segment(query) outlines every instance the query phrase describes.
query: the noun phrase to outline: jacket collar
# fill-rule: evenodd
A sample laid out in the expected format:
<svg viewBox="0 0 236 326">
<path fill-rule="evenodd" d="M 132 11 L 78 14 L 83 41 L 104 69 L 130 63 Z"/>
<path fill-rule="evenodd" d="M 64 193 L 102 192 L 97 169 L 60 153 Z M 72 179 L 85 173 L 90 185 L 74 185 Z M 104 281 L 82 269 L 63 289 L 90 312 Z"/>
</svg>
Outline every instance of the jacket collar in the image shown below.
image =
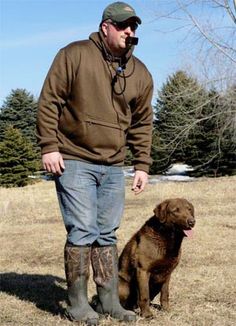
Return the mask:
<svg viewBox="0 0 236 326">
<path fill-rule="evenodd" d="M 105 60 L 109 61 L 110 62 L 117 62 L 121 65 L 122 65 L 126 64 L 132 55 L 134 48 L 134 46 L 133 46 L 125 52 L 123 56 L 119 57 L 113 56 L 107 44 L 106 43 L 105 39 L 101 30 L 99 32 L 95 32 L 90 35 L 88 39 L 92 40 L 102 53 Z"/>
</svg>

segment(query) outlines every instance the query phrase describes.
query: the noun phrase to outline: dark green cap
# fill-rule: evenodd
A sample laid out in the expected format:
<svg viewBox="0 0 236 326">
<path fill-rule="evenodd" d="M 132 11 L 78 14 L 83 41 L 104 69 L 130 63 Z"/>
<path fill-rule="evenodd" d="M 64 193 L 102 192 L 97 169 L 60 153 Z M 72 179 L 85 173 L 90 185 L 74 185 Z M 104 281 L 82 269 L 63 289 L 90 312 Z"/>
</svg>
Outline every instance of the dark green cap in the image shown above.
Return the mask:
<svg viewBox="0 0 236 326">
<path fill-rule="evenodd" d="M 128 19 L 133 18 L 139 24 L 141 24 L 141 20 L 136 14 L 135 10 L 129 5 L 123 2 L 114 2 L 106 7 L 103 13 L 102 20 L 102 22 L 106 20 L 110 19 L 115 22 L 122 22 L 127 20 Z"/>
</svg>

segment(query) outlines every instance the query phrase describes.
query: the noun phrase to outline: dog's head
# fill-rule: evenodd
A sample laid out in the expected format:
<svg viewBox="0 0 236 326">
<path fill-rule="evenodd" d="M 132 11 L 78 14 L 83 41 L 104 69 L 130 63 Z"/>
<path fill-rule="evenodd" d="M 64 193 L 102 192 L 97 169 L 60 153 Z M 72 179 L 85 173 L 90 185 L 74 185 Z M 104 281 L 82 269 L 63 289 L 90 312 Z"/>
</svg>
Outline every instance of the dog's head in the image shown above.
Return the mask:
<svg viewBox="0 0 236 326">
<path fill-rule="evenodd" d="M 185 236 L 192 236 L 192 228 L 195 226 L 194 207 L 190 202 L 183 198 L 175 198 L 173 199 L 168 199 L 157 205 L 154 211 L 155 216 L 157 217 L 160 223 L 164 224 L 169 227 L 174 227 L 180 230 L 182 230 Z"/>
</svg>

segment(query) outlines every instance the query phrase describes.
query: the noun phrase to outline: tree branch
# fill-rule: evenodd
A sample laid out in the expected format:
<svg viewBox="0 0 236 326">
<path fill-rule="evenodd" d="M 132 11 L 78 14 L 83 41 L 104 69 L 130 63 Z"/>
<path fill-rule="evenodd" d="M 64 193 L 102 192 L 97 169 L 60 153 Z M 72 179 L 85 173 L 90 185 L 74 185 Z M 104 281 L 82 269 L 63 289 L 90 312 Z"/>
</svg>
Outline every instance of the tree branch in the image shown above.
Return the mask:
<svg viewBox="0 0 236 326">
<path fill-rule="evenodd" d="M 231 9 L 231 8 L 227 0 L 224 0 L 225 4 L 225 7 L 228 12 L 234 23 L 235 25 L 236 23 L 236 17 L 232 10 Z M 236 5 L 236 0 L 234 0 L 234 8 Z"/>
<path fill-rule="evenodd" d="M 227 57 L 234 63 L 236 63 L 236 59 L 235 59 L 226 51 L 225 51 L 223 47 L 219 44 L 205 32 L 193 15 L 186 9 L 186 5 L 185 7 L 180 0 L 177 0 L 178 3 L 181 8 L 187 15 L 201 34 L 202 35 L 203 35 L 206 40 L 215 47 Z"/>
</svg>

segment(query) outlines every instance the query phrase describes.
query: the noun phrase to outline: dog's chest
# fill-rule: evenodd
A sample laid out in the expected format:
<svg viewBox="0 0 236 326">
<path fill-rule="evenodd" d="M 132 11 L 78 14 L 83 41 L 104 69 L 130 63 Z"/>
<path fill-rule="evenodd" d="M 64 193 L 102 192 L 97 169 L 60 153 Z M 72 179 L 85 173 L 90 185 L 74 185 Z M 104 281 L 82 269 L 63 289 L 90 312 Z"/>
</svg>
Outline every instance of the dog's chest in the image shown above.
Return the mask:
<svg viewBox="0 0 236 326">
<path fill-rule="evenodd" d="M 176 257 L 172 257 L 170 258 L 166 257 L 165 259 L 159 260 L 158 259 L 155 263 L 154 262 L 150 271 L 152 276 L 153 277 L 155 278 L 157 282 L 161 282 L 165 280 L 166 279 L 168 275 L 170 275 L 177 265 L 178 265 L 180 256 Z"/>
<path fill-rule="evenodd" d="M 168 235 L 163 235 L 157 232 L 151 231 L 153 232 L 148 232 L 143 240 L 143 244 L 140 244 L 147 248 L 151 248 L 150 249 L 149 251 L 145 250 L 145 252 L 149 254 L 152 258 L 151 261 L 167 259 L 171 258 L 171 261 L 179 256 L 182 239 L 178 237 L 174 234 Z"/>
<path fill-rule="evenodd" d="M 165 279 L 167 275 L 171 273 L 178 264 L 180 258 L 180 254 L 181 240 L 175 237 L 166 237 L 157 233 L 152 232 L 148 234 L 140 245 L 143 247 L 141 251 L 143 252 L 144 246 L 146 250 L 144 250 L 146 256 L 144 260 L 146 263 L 146 267 L 151 273 L 156 275 L 160 280 Z"/>
</svg>

